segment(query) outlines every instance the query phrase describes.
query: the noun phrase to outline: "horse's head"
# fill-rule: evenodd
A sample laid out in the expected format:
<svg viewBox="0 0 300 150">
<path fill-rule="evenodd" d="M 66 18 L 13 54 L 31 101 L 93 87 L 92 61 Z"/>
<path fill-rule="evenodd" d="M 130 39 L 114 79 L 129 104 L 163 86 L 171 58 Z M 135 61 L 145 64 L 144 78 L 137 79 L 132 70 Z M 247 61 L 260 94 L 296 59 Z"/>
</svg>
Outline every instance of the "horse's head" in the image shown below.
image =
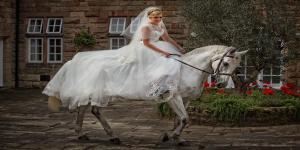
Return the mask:
<svg viewBox="0 0 300 150">
<path fill-rule="evenodd" d="M 238 52 L 237 53 L 236 48 L 232 47 L 227 47 L 223 53 L 217 54 L 214 56 L 213 56 L 211 61 L 212 63 L 212 68 L 217 81 L 217 86 L 220 87 L 224 87 L 229 79 L 231 74 L 233 73 L 233 72 L 239 65 L 240 64 L 242 55 L 246 54 L 247 53 L 247 49 L 246 51 Z"/>
</svg>

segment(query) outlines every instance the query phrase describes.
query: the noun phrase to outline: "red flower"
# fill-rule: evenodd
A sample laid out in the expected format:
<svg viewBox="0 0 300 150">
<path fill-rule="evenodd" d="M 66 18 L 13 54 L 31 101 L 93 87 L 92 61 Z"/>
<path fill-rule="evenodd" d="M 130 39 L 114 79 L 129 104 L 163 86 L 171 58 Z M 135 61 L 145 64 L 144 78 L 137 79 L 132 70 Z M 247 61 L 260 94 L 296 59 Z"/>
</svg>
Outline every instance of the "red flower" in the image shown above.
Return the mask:
<svg viewBox="0 0 300 150">
<path fill-rule="evenodd" d="M 251 90 L 247 90 L 246 93 L 246 95 L 252 95 L 253 91 Z"/>
<path fill-rule="evenodd" d="M 207 88 L 209 87 L 209 83 L 207 81 L 203 83 L 203 85 L 206 89 Z"/>
<path fill-rule="evenodd" d="M 213 87 L 217 86 L 216 85 L 216 82 L 211 82 L 210 86 Z"/>
<path fill-rule="evenodd" d="M 266 95 L 274 95 L 275 93 L 275 91 L 269 88 L 265 88 L 263 91 L 263 94 Z"/>
<path fill-rule="evenodd" d="M 285 86 L 291 89 L 292 89 L 296 86 L 291 83 L 286 83 L 286 85 Z"/>
</svg>

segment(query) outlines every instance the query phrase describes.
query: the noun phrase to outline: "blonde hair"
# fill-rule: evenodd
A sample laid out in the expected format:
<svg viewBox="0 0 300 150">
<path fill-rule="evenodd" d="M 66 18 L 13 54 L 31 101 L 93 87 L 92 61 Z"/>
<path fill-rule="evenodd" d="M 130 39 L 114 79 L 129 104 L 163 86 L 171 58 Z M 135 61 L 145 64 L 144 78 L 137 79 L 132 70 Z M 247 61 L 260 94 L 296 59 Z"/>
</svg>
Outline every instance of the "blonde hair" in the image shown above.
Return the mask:
<svg viewBox="0 0 300 150">
<path fill-rule="evenodd" d="M 151 7 L 153 8 L 150 8 L 147 14 L 149 17 L 151 14 L 156 15 L 162 14 L 162 12 L 160 8 L 156 7 Z"/>
</svg>

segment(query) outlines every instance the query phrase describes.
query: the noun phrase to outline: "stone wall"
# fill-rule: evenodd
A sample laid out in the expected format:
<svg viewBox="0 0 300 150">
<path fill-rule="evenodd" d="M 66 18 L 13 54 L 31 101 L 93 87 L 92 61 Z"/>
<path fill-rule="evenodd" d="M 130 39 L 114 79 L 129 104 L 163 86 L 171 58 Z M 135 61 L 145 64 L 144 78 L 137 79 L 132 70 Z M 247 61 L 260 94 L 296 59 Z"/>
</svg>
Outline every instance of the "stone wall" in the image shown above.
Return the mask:
<svg viewBox="0 0 300 150">
<path fill-rule="evenodd" d="M 131 0 L 133 1 L 124 0 L 46 0 L 42 1 L 36 0 L 27 0 L 21 2 L 20 27 L 21 31 L 20 44 L 20 81 L 20 87 L 43 87 L 48 81 L 40 81 L 40 75 L 53 75 L 62 64 L 47 64 L 47 62 L 40 64 L 29 64 L 26 59 L 27 53 L 27 45 L 26 41 L 29 36 L 25 34 L 28 20 L 28 18 L 35 17 L 40 17 L 44 18 L 53 17 L 62 17 L 64 21 L 63 30 L 64 52 L 63 54 L 65 58 L 64 62 L 70 59 L 74 55 L 75 49 L 73 42 L 73 40 L 75 33 L 80 31 L 80 29 L 89 29 L 90 32 L 96 36 L 96 45 L 94 49 L 102 50 L 109 49 L 109 33 L 108 35 L 110 17 L 126 17 L 127 21 L 132 17 L 134 17 L 145 8 L 148 6 L 160 6 L 163 8 L 163 12 L 166 17 L 164 20 L 170 35 L 181 44 L 183 43 L 187 32 L 184 22 L 184 18 L 180 15 L 181 11 L 179 10 L 183 1 L 179 0 Z M 44 39 L 44 52 L 46 52 L 46 42 Z M 127 22 L 128 25 L 131 22 Z"/>
<path fill-rule="evenodd" d="M 294 0 L 290 2 L 292 2 L 292 6 L 290 7 L 291 11 L 292 16 L 293 14 L 293 19 L 295 20 L 296 24 L 296 35 L 297 35 L 295 43 L 296 53 L 296 57 L 295 59 L 290 61 L 287 68 L 286 75 L 285 75 L 288 82 L 290 82 L 300 86 L 300 1 Z"/>
<path fill-rule="evenodd" d="M 15 43 L 15 0 L 1 0 L 0 3 L 0 37 L 3 41 L 3 50 L 4 62 L 3 66 L 4 72 L 3 71 L 4 79 L 4 86 L 7 87 L 13 87 L 14 85 L 14 57 L 15 57 L 14 53 L 15 47 L 14 49 Z"/>
</svg>

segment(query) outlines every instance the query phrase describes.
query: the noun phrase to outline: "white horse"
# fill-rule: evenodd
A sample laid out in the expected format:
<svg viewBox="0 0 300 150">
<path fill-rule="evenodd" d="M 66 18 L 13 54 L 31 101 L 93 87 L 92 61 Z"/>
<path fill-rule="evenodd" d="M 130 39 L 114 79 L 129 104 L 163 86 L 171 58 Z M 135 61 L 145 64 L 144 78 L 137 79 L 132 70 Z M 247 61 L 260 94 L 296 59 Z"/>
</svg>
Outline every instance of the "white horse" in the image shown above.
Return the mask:
<svg viewBox="0 0 300 150">
<path fill-rule="evenodd" d="M 181 73 L 185 75 L 180 77 L 180 82 L 179 93 L 172 94 L 167 92 L 160 97 L 169 99 L 168 104 L 172 109 L 177 116 L 177 120 L 174 125 L 174 129 L 171 134 L 165 133 L 162 140 L 165 141 L 172 139 L 180 145 L 184 145 L 187 144 L 180 136 L 187 123 L 188 119 L 188 114 L 186 110 L 189 104 L 190 100 L 192 100 L 200 97 L 203 89 L 203 82 L 205 82 L 209 74 L 213 74 L 217 77 L 218 85 L 224 85 L 229 79 L 230 75 L 235 69 L 239 64 L 241 60 L 241 56 L 248 51 L 236 52 L 236 49 L 233 47 L 222 46 L 218 45 L 208 46 L 195 49 L 192 51 L 183 55 L 181 60 L 182 66 Z M 110 141 L 116 144 L 120 144 L 120 140 L 114 133 L 112 129 L 106 120 L 101 111 L 101 107 L 96 106 L 92 106 L 91 113 L 99 120 L 107 134 L 110 136 Z M 82 140 L 86 140 L 89 138 L 84 134 L 82 132 L 82 127 L 84 115 L 88 105 L 78 106 L 78 112 L 76 120 L 76 126 L 75 131 L 78 135 L 78 139 Z M 58 109 L 60 103 L 55 102 L 56 98 L 54 97 L 49 97 L 49 107 L 53 109 Z"/>
</svg>

